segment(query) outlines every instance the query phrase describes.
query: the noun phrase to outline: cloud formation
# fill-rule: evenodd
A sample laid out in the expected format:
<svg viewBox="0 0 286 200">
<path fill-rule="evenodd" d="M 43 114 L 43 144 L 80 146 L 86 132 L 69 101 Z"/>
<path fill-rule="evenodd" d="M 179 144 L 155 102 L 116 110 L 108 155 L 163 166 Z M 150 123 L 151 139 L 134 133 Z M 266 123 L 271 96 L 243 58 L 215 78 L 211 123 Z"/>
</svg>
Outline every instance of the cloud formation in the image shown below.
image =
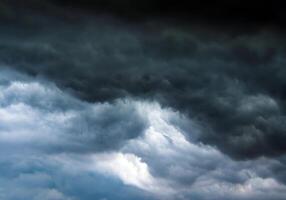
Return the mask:
<svg viewBox="0 0 286 200">
<path fill-rule="evenodd" d="M 134 27 L 102 17 L 92 21 L 61 26 L 48 20 L 43 29 L 38 30 L 35 22 L 31 24 L 32 33 L 28 30 L 18 34 L 12 34 L 13 28 L 2 33 L 0 44 L 1 55 L 0 59 L 3 64 L 36 76 L 43 76 L 54 82 L 62 89 L 68 90 L 81 99 L 90 102 L 99 102 L 112 101 L 118 98 L 133 97 L 159 101 L 163 105 L 169 106 L 191 116 L 195 116 L 206 129 L 201 137 L 201 141 L 207 144 L 216 145 L 224 152 L 236 159 L 249 159 L 264 156 L 279 156 L 284 154 L 285 125 L 285 68 L 285 48 L 282 44 L 284 40 L 281 34 L 272 30 L 263 29 L 253 33 L 240 33 L 236 35 L 227 29 L 224 33 L 217 31 L 207 31 L 194 25 L 187 28 L 174 25 L 170 27 L 163 23 L 157 22 L 148 23 Z"/>
<path fill-rule="evenodd" d="M 45 85 L 44 83 L 32 81 L 13 81 L 11 76 L 9 83 L 2 85 L 0 94 L 1 106 L 0 110 L 1 118 L 1 141 L 2 145 L 10 145 L 10 143 L 20 145 L 27 143 L 31 145 L 48 146 L 46 147 L 54 146 L 49 150 L 60 151 L 64 148 L 74 152 L 81 151 L 105 151 L 115 149 L 121 146 L 126 140 L 134 138 L 141 134 L 144 129 L 144 120 L 141 120 L 135 109 L 130 107 L 128 101 L 122 101 L 118 102 L 114 105 L 106 103 L 92 105 L 87 103 L 82 102 L 70 96 L 65 94 L 53 85 Z"/>
<path fill-rule="evenodd" d="M 286 189 L 281 178 L 274 169 L 283 165 L 283 156 L 279 159 L 262 158 L 246 161 L 235 161 L 215 147 L 200 142 L 200 136 L 205 130 L 196 119 L 167 107 L 163 107 L 157 102 L 128 99 L 117 100 L 112 103 L 90 103 L 82 101 L 61 90 L 53 84 L 41 78 L 35 78 L 10 70 L 1 70 L 0 85 L 1 89 L 0 102 L 1 125 L 0 132 L 1 154 L 0 160 L 1 168 L 0 184 L 1 198 L 10 200 L 26 198 L 33 199 L 43 198 L 50 200 L 103 199 L 201 199 L 269 199 L 278 200 L 283 199 Z M 270 104 L 267 98 L 261 105 Z M 246 102 L 246 110 L 252 109 Z M 114 191 L 111 195 L 110 190 Z"/>
<path fill-rule="evenodd" d="M 200 20 L 180 21 L 181 17 L 171 18 L 175 12 L 165 13 L 157 17 L 148 18 L 145 12 L 135 12 L 148 4 L 143 3 L 137 8 L 125 8 L 129 1 L 125 1 L 117 7 L 118 1 L 107 1 L 111 7 L 98 14 L 96 4 L 88 6 L 83 2 L 70 1 L 66 4 L 56 1 L 0 1 L 0 131 L 0 199 L 11 200 L 31 199 L 64 200 L 127 200 L 132 199 L 165 200 L 281 200 L 286 198 L 286 162 L 284 142 L 286 138 L 285 69 L 285 37 L 283 31 L 275 28 L 281 22 L 271 23 L 274 27 L 267 27 L 269 22 L 257 23 L 250 29 L 245 30 L 241 22 L 232 26 L 225 19 L 221 25 L 202 24 Z M 131 20 L 122 19 L 121 11 L 128 15 L 141 15 Z M 183 19 L 195 19 L 193 14 Z M 238 4 L 222 2 L 230 6 Z M 217 15 L 216 24 L 221 21 Z"/>
</svg>

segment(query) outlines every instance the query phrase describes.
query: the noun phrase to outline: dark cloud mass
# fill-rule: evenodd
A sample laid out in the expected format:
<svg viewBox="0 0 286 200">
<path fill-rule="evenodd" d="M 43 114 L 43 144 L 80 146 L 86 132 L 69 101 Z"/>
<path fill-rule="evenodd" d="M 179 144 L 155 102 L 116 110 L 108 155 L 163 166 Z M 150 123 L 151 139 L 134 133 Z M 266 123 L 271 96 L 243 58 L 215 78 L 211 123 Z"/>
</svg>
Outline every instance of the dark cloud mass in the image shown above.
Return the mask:
<svg viewBox="0 0 286 200">
<path fill-rule="evenodd" d="M 2 151 L 17 157 L 21 148 L 25 154 L 20 164 L 1 158 L 2 165 L 14 169 L 0 179 L 0 199 L 21 199 L 21 197 L 39 199 L 107 199 L 167 199 L 196 199 L 265 199 L 282 200 L 285 195 L 286 171 L 285 162 L 286 144 L 286 45 L 283 2 L 277 0 L 264 2 L 252 1 L 202 1 L 189 4 L 182 1 L 92 1 L 62 1 L 58 0 L 34 1 L 4 1 L 0 2 L 0 115 L 0 142 Z M 77 183 L 70 184 L 69 176 L 83 178 Z M 18 193 L 5 192 L 1 197 L 1 190 L 10 191 L 13 186 L 18 188 Z M 121 169 L 134 172 L 133 179 L 123 173 Z M 106 190 L 109 186 L 119 193 L 114 196 Z M 91 184 L 104 188 L 92 192 Z M 38 159 L 41 166 L 35 166 L 36 161 L 31 163 L 30 159 Z M 25 172 L 36 169 L 37 173 L 26 175 Z M 75 166 L 65 172 L 65 166 Z M 41 184 L 31 191 L 34 183 Z M 7 187 L 1 184 L 8 181 Z M 6 170 L 0 166 L 0 172 Z M 126 191 L 126 196 L 120 191 Z M 138 171 L 144 174 L 143 178 Z"/>
<path fill-rule="evenodd" d="M 70 89 L 79 97 L 90 102 L 100 102 L 128 96 L 156 99 L 163 104 L 176 108 L 207 125 L 207 129 L 202 136 L 202 141 L 215 145 L 230 155 L 239 158 L 249 158 L 261 156 L 276 156 L 281 155 L 286 151 L 283 142 L 285 138 L 285 98 L 284 39 L 280 33 L 268 30 L 261 30 L 254 33 L 242 33 L 236 36 L 229 32 L 213 31 L 207 31 L 195 26 L 187 29 L 183 27 L 172 27 L 156 23 L 133 27 L 122 24 L 108 23 L 101 18 L 89 23 L 56 27 L 56 33 L 53 26 L 49 21 L 43 29 L 32 32 L 23 30 L 20 34 L 14 30 L 7 35 L 4 30 L 1 39 L 0 54 L 3 65 L 8 65 L 33 75 L 45 76 L 54 81 L 62 88 Z"/>
</svg>

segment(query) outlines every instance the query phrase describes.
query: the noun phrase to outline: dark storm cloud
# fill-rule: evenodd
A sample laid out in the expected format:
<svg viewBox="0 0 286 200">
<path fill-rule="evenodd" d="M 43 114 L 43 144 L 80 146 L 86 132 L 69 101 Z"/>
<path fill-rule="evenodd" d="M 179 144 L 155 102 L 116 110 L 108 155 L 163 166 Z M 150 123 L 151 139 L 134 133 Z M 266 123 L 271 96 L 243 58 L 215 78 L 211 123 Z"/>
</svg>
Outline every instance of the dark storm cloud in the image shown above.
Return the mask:
<svg viewBox="0 0 286 200">
<path fill-rule="evenodd" d="M 193 2 L 181 0 L 176 1 L 168 0 L 137 0 L 139 1 L 125 0 L 118 1 L 116 0 L 85 0 L 81 1 L 77 0 L 51 0 L 51 2 L 65 9 L 75 9 L 84 11 L 92 14 L 105 13 L 131 20 L 142 20 L 166 17 L 172 19 L 187 20 L 185 21 L 194 20 L 200 20 L 214 23 L 227 24 L 235 23 L 242 25 L 248 24 L 252 26 L 255 25 L 272 25 L 285 26 L 284 20 L 285 16 L 283 6 L 284 5 L 282 0 L 271 0 L 261 2 L 257 0 L 251 1 L 244 0 L 240 1 L 237 0 L 233 1 L 223 0 L 213 1 L 209 0 L 191 1 Z"/>
<path fill-rule="evenodd" d="M 282 33 L 268 29 L 263 29 L 252 33 L 236 32 L 226 29 L 219 31 L 195 26 L 183 27 L 156 22 L 151 22 L 138 25 L 129 25 L 122 22 L 117 22 L 101 17 L 84 22 L 60 26 L 47 18 L 43 18 L 42 24 L 33 23 L 30 30 L 21 30 L 8 26 L 6 30 L 1 33 L 0 50 L 0 58 L 2 63 L 34 75 L 44 76 L 56 82 L 58 86 L 69 90 L 79 97 L 90 102 L 102 102 L 128 96 L 155 99 L 166 105 L 176 108 L 201 122 L 207 128 L 201 136 L 203 142 L 218 146 L 222 150 L 233 157 L 242 159 L 263 156 L 273 156 L 282 155 L 286 150 L 283 144 L 285 137 L 285 80 L 284 57 L 285 53 L 284 38 Z"/>
<path fill-rule="evenodd" d="M 162 199 L 182 199 L 208 200 L 227 199 L 240 200 L 269 199 L 282 200 L 285 195 L 286 171 L 285 153 L 286 125 L 286 101 L 285 39 L 284 32 L 277 28 L 284 28 L 281 1 L 272 1 L 264 4 L 260 2 L 222 1 L 217 2 L 201 1 L 188 5 L 182 1 L 106 1 L 34 1 L 2 0 L 0 4 L 0 145 L 0 199 L 45 199 L 49 200 L 104 199 Z"/>
<path fill-rule="evenodd" d="M 136 1 L 128 0 L 68 0 L 44 0 L 40 1 L 34 0 L 28 0 L 24 1 L 18 0 L 0 0 L 0 7 L 1 11 L 0 16 L 1 19 L 14 21 L 20 18 L 23 18 L 28 21 L 34 21 L 37 19 L 31 19 L 31 13 L 36 13 L 40 15 L 44 15 L 62 17 L 75 20 L 80 15 L 87 13 L 91 15 L 105 14 L 114 16 L 129 21 L 142 21 L 153 19 L 158 19 L 167 18 L 173 20 L 179 20 L 188 23 L 191 21 L 213 23 L 218 24 L 229 25 L 235 27 L 239 26 L 243 28 L 247 27 L 251 29 L 261 26 L 276 26 L 285 28 L 285 14 L 284 9 L 285 3 L 281 0 L 268 0 L 263 2 L 256 0 L 253 1 L 241 0 L 230 1 L 226 0 L 210 1 L 212 0 L 191 1 L 179 0 L 175 1 L 169 0 L 140 0 Z"/>
</svg>

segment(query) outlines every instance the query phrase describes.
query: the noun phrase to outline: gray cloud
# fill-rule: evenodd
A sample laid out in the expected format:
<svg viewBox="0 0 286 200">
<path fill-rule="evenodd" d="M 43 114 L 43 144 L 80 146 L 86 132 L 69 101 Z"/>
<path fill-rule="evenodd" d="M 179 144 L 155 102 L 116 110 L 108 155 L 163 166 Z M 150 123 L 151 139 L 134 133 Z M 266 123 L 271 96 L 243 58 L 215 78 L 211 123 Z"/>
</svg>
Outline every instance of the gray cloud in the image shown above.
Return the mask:
<svg viewBox="0 0 286 200">
<path fill-rule="evenodd" d="M 34 22 L 30 27 L 35 32 L 25 31 L 15 34 L 11 33 L 12 29 L 2 33 L 0 44 L 1 55 L 0 60 L 4 64 L 33 75 L 46 77 L 53 81 L 61 88 L 72 91 L 77 97 L 90 102 L 102 102 L 128 96 L 158 100 L 164 105 L 170 106 L 192 116 L 196 116 L 206 128 L 201 138 L 203 142 L 218 146 L 221 150 L 237 159 L 245 159 L 263 156 L 280 156 L 286 151 L 282 142 L 285 138 L 285 110 L 284 79 L 285 48 L 283 44 L 284 39 L 279 32 L 264 30 L 252 33 L 240 33 L 235 34 L 230 31 L 211 31 L 191 25 L 188 29 L 178 26 L 168 27 L 164 24 L 157 22 L 143 24 L 135 27 L 103 18 L 98 18 L 91 22 L 86 22 L 72 25 L 67 23 L 63 26 L 46 21 L 42 30 L 37 29 L 38 24 Z M 240 147 L 246 142 L 244 149 Z"/>
<path fill-rule="evenodd" d="M 3 29 L 0 34 L 0 128 L 1 170 L 0 183 L 0 198 L 7 199 L 80 199 L 196 199 L 223 199 L 244 200 L 265 199 L 282 200 L 285 195 L 285 119 L 285 57 L 284 37 L 281 33 L 267 28 L 253 32 L 222 30 L 212 30 L 208 27 L 184 26 L 151 21 L 137 25 L 124 23 L 105 17 L 92 17 L 82 16 L 82 20 L 70 22 L 66 19 L 60 19 L 36 14 L 37 20 L 32 20 L 29 12 L 24 19 L 17 21 L 17 26 L 1 22 Z"/>
<path fill-rule="evenodd" d="M 146 131 L 143 137 L 138 138 L 127 143 L 123 148 L 123 152 L 131 152 L 142 158 L 143 161 L 147 163 L 153 175 L 161 178 L 175 189 L 174 199 L 270 199 L 283 199 L 285 186 L 277 177 L 278 173 L 273 170 L 273 166 L 279 166 L 283 169 L 281 158 L 279 160 L 266 158 L 254 159 L 250 161 L 235 161 L 211 146 L 205 145 L 199 142 L 194 138 L 189 141 L 184 137 L 184 133 L 178 128 L 178 123 L 172 123 L 172 121 L 184 121 L 184 117 L 171 110 L 162 110 L 157 106 L 152 105 L 148 108 L 154 112 L 149 114 L 149 127 Z M 195 122 L 189 121 L 193 125 L 189 127 L 194 135 L 201 131 L 201 127 L 197 126 Z"/>
<path fill-rule="evenodd" d="M 38 154 L 34 152 L 33 154 L 27 154 L 23 153 L 14 156 L 6 157 L 1 154 L 0 162 L 1 164 L 1 172 L 0 181 L 1 185 L 0 190 L 0 198 L 10 200 L 31 199 L 35 200 L 39 199 L 52 200 L 74 200 L 83 199 L 87 200 L 98 199 L 128 199 L 132 198 L 139 199 L 153 199 L 151 196 L 135 188 L 124 185 L 118 181 L 100 174 L 93 172 L 94 173 L 78 170 L 74 170 L 75 166 L 64 167 L 58 162 L 43 154 Z M 110 190 L 114 191 L 111 194 Z"/>
<path fill-rule="evenodd" d="M 52 83 L 40 77 L 33 78 L 24 74 L 6 69 L 1 71 L 0 113 L 1 117 L 0 136 L 1 151 L 0 155 L 0 182 L 1 198 L 11 200 L 27 198 L 33 199 L 44 198 L 51 200 L 66 200 L 103 198 L 108 199 L 203 199 L 273 199 L 278 200 L 283 199 L 286 190 L 283 173 L 285 166 L 284 157 L 277 159 L 262 158 L 245 161 L 237 161 L 233 160 L 213 146 L 203 144 L 200 137 L 204 133 L 205 129 L 197 118 L 189 116 L 155 102 L 132 99 L 121 99 L 108 103 L 90 103 L 82 101 L 61 90 Z M 264 96 L 255 96 L 244 99 L 241 110 L 247 113 L 256 112 L 256 107 L 274 111 L 278 108 L 275 102 Z M 255 106 L 251 103 L 258 98 L 260 103 Z M 245 138 L 245 143 L 249 142 L 250 138 Z"/>
<path fill-rule="evenodd" d="M 53 84 L 40 78 L 34 79 L 26 75 L 9 70 L 1 70 L 0 85 L 0 146 L 1 151 L 0 156 L 0 199 L 14 200 L 23 199 L 65 200 L 88 199 L 152 199 L 153 197 L 133 187 L 127 186 L 118 181 L 98 173 L 89 171 L 76 167 L 76 162 L 68 166 L 62 164 L 69 161 L 59 156 L 63 155 L 88 155 L 93 153 L 114 151 L 120 149 L 128 140 L 136 138 L 142 133 L 146 126 L 145 122 L 129 101 L 120 100 L 113 103 L 105 103 L 91 104 L 79 100 L 68 94 L 64 93 Z M 124 193 L 119 192 L 124 189 Z"/>
<path fill-rule="evenodd" d="M 19 145 L 29 143 L 33 146 L 39 146 L 54 151 L 60 151 L 63 149 L 70 149 L 70 151 L 103 151 L 112 150 L 120 147 L 125 141 L 136 137 L 141 134 L 145 126 L 144 122 L 128 101 L 120 101 L 114 104 L 105 103 L 92 105 L 91 104 L 82 102 L 64 93 L 54 86 L 54 85 L 39 81 L 33 81 L 24 76 L 22 81 L 13 78 L 12 72 L 1 71 L 3 75 L 7 73 L 10 81 L 6 84 L 0 85 L 1 89 L 0 96 L 0 111 L 2 116 L 0 130 L 2 137 L 2 144 L 5 146 L 15 143 Z M 21 75 L 15 74 L 16 77 Z"/>
</svg>

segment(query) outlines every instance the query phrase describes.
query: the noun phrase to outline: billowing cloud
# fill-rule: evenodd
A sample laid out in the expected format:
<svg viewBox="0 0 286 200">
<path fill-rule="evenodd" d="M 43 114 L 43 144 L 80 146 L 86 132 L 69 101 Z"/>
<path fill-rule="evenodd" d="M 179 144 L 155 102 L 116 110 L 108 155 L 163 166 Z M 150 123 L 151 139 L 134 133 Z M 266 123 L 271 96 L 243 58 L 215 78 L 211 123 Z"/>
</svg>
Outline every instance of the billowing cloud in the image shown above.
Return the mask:
<svg viewBox="0 0 286 200">
<path fill-rule="evenodd" d="M 279 159 L 262 158 L 246 161 L 235 161 L 215 147 L 200 142 L 200 137 L 205 129 L 197 119 L 181 113 L 171 108 L 163 107 L 157 102 L 132 99 L 125 99 L 117 100 L 112 103 L 90 103 L 82 101 L 61 90 L 53 84 L 41 78 L 32 78 L 26 75 L 10 70 L 2 70 L 0 101 L 1 127 L 0 131 L 1 157 L 0 161 L 2 174 L 0 178 L 0 183 L 1 198 L 11 200 L 24 198 L 58 200 L 93 199 L 129 199 L 133 197 L 137 199 L 244 199 L 283 199 L 286 189 L 281 178 L 274 169 L 283 164 L 283 156 Z M 278 108 L 274 101 L 265 97 L 258 97 L 263 108 L 267 109 L 267 105 Z M 254 97 L 245 100 L 242 110 L 247 112 L 255 110 L 255 106 L 251 105 Z M 108 191 L 113 188 L 114 195 Z M 123 189 L 126 193 L 120 194 Z"/>
<path fill-rule="evenodd" d="M 279 156 L 285 153 L 285 145 L 280 142 L 285 140 L 285 79 L 284 75 L 285 53 L 285 48 L 282 44 L 284 40 L 279 32 L 263 30 L 253 33 L 243 33 L 233 36 L 231 32 L 206 31 L 193 25 L 188 28 L 172 26 L 168 26 L 159 22 L 147 23 L 140 26 L 133 27 L 101 17 L 89 22 L 61 25 L 53 24 L 48 19 L 45 23 L 46 27 L 40 30 L 36 28 L 38 24 L 34 22 L 31 26 L 33 33 L 8 34 L 4 31 L 0 40 L 0 61 L 4 64 L 32 75 L 45 77 L 56 83 L 56 85 L 64 90 L 68 90 L 81 99 L 92 103 L 110 101 L 120 98 L 132 97 L 159 101 L 163 105 L 174 108 L 185 114 L 196 118 L 206 129 L 201 137 L 201 141 L 207 144 L 216 145 L 221 150 L 236 159 L 249 159 L 261 156 Z"/>
<path fill-rule="evenodd" d="M 233 23 L 221 19 L 219 14 L 214 18 L 213 25 L 201 23 L 213 13 L 224 13 L 220 5 L 238 8 L 239 2 L 226 3 L 222 1 L 197 20 L 196 15 L 181 3 L 177 11 L 186 9 L 190 14 L 177 15 L 175 7 L 166 8 L 156 17 L 149 2 L 140 1 L 133 5 L 130 1 L 119 2 L 115 1 L 97 1 L 87 6 L 89 1 L 34 1 L 2 0 L 0 6 L 0 199 L 11 200 L 33 199 L 56 200 L 127 200 L 132 199 L 165 200 L 258 200 L 285 200 L 286 188 L 286 147 L 284 143 L 286 136 L 285 34 L 275 26 L 282 23 L 269 21 L 258 22 L 257 18 L 248 18 L 257 22 L 247 30 L 242 20 L 233 13 Z M 269 9 L 281 7 L 272 2 Z M 164 6 L 173 5 L 167 1 Z M 122 15 L 129 16 L 128 21 Z M 270 23 L 273 27 L 264 26 Z"/>
<path fill-rule="evenodd" d="M 32 146 L 38 146 L 53 151 L 60 151 L 64 148 L 74 152 L 81 151 L 98 151 L 118 148 L 127 140 L 136 137 L 142 133 L 145 125 L 138 114 L 128 101 L 120 101 L 114 104 L 103 103 L 93 104 L 82 102 L 70 96 L 65 94 L 53 85 L 46 84 L 39 81 L 11 80 L 9 83 L 1 85 L 0 99 L 1 105 L 0 111 L 1 117 L 1 144 L 5 146 L 30 144 Z M 3 75 L 6 72 L 2 71 Z"/>
</svg>

